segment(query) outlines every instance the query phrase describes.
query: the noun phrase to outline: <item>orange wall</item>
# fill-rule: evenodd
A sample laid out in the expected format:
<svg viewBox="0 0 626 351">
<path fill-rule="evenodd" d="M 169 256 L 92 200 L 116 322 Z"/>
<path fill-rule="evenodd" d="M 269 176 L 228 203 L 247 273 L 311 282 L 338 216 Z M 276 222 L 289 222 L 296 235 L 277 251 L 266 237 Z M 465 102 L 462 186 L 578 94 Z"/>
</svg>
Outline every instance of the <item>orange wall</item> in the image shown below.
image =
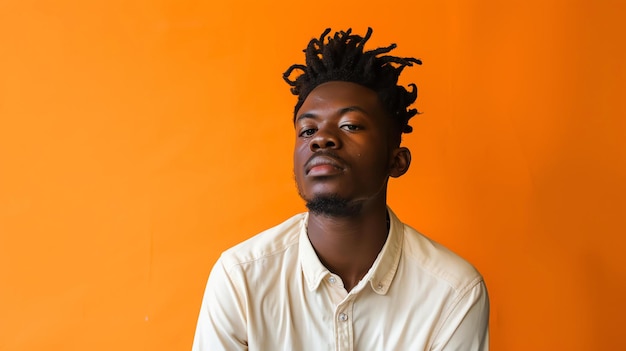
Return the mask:
<svg viewBox="0 0 626 351">
<path fill-rule="evenodd" d="M 222 250 L 303 209 L 291 179 L 292 111 L 294 100 L 280 76 L 291 63 L 303 61 L 301 49 L 327 26 L 339 29 L 350 26 L 362 34 L 368 25 L 374 27 L 373 45 L 399 44 L 398 54 L 423 58 L 424 66 L 407 70 L 404 82 L 417 81 L 420 91 L 417 107 L 424 113 L 413 120 L 414 133 L 404 138 L 415 159 L 408 175 L 391 183 L 390 204 L 402 219 L 466 257 L 480 269 L 487 281 L 492 301 L 492 350 L 626 350 L 622 332 L 626 275 L 626 104 L 625 4 L 620 1 L 413 1 L 409 3 L 280 2 L 163 0 L 55 1 L 1 0 L 0 7 L 0 350 L 189 350 L 208 271 Z"/>
</svg>

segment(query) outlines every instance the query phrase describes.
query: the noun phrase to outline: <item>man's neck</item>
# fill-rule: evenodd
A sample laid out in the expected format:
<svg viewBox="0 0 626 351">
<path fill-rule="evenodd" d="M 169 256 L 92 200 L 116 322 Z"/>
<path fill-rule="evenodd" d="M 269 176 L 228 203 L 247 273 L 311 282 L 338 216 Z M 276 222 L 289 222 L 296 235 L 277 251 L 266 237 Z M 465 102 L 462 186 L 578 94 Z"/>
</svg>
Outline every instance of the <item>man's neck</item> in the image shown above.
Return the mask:
<svg viewBox="0 0 626 351">
<path fill-rule="evenodd" d="M 373 264 L 385 243 L 388 233 L 387 210 L 385 206 L 364 211 L 355 216 L 347 217 L 334 217 L 310 213 L 307 228 L 309 238 L 321 262 L 332 272 L 338 275 L 343 280 L 346 290 L 350 291 L 365 275 Z"/>
</svg>

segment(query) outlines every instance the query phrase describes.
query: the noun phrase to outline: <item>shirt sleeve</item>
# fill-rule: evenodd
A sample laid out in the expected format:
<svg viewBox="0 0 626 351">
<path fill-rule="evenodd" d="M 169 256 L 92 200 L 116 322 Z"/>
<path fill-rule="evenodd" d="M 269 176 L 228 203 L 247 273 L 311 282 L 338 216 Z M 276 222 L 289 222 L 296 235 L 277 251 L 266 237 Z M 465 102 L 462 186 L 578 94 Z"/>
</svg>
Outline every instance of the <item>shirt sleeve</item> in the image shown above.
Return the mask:
<svg viewBox="0 0 626 351">
<path fill-rule="evenodd" d="M 489 300 L 487 290 L 483 280 L 480 281 L 463 293 L 457 301 L 452 307 L 445 320 L 433 344 L 432 351 L 489 351 Z"/>
<path fill-rule="evenodd" d="M 246 312 L 244 300 L 241 296 L 243 290 L 238 290 L 234 279 L 224 266 L 223 262 L 220 258 L 213 268 L 210 274 L 203 298 L 195 334 L 192 351 L 248 350 L 247 341 Z"/>
</svg>

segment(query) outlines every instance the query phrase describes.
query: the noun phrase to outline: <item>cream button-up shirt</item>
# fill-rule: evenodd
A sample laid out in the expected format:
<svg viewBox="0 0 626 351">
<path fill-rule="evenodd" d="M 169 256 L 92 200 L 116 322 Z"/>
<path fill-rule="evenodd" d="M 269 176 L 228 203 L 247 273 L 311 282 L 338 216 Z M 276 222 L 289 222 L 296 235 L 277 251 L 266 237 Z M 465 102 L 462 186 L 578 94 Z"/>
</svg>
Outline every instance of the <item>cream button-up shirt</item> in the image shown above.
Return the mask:
<svg viewBox="0 0 626 351">
<path fill-rule="evenodd" d="M 346 291 L 339 276 L 333 274 L 320 262 L 308 238 L 306 230 L 308 213 L 299 214 L 276 226 L 224 252 L 211 271 L 202 303 L 192 351 L 224 350 L 295 351 L 315 350 L 358 351 L 383 350 L 442 350 L 475 351 L 489 349 L 488 334 L 489 302 L 485 285 L 481 276 L 471 265 L 455 254 L 404 224 L 390 211 L 390 231 L 386 243 L 368 273 L 350 292 Z"/>
</svg>

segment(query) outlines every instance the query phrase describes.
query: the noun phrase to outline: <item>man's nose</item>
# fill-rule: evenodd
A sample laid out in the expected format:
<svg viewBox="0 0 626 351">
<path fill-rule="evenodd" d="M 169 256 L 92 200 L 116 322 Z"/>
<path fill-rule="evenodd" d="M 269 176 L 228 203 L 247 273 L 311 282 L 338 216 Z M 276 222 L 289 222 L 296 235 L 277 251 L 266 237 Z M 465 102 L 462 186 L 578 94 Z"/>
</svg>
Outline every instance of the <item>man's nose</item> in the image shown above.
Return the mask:
<svg viewBox="0 0 626 351">
<path fill-rule="evenodd" d="M 310 142 L 310 149 L 313 151 L 317 151 L 321 149 L 336 149 L 340 147 L 340 141 L 338 137 L 334 134 L 326 130 L 319 129 Z"/>
</svg>

